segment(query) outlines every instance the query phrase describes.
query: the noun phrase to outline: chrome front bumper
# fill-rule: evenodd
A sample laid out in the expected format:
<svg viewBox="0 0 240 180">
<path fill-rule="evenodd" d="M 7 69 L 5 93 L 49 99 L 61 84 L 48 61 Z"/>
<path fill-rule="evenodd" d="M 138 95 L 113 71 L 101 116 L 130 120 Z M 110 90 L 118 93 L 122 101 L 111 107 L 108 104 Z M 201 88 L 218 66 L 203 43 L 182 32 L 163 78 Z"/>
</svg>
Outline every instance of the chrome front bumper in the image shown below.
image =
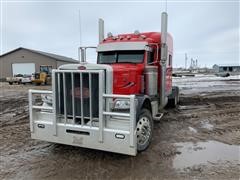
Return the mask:
<svg viewBox="0 0 240 180">
<path fill-rule="evenodd" d="M 66 116 L 60 119 L 56 113 L 56 105 L 53 99 L 53 105 L 50 107 L 35 104 L 35 98 L 32 98 L 36 95 L 43 94 L 52 94 L 52 91 L 47 91 L 29 90 L 29 105 L 30 123 L 31 137 L 34 139 L 44 140 L 46 141 L 64 144 L 82 147 L 96 149 L 113 152 L 136 156 L 137 152 L 136 133 L 136 102 L 135 95 L 122 95 L 106 94 L 102 94 L 99 98 L 103 99 L 99 103 L 99 118 L 93 124 L 92 119 L 90 123 L 82 124 L 78 124 L 74 123 L 71 119 L 67 119 Z M 108 102 L 107 99 L 112 99 L 114 98 L 129 99 L 130 103 L 130 109 L 129 113 L 112 112 L 109 104 L 105 104 Z"/>
</svg>

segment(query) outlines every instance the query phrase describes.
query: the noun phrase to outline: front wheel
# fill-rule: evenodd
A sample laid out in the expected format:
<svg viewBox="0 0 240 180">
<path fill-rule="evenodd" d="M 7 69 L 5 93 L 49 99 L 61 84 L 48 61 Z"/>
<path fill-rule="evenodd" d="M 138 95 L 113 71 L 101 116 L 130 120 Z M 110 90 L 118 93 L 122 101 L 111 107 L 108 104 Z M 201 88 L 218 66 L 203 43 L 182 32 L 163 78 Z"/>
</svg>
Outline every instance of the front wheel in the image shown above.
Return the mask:
<svg viewBox="0 0 240 180">
<path fill-rule="evenodd" d="M 148 109 L 142 109 L 140 113 L 139 117 L 137 121 L 137 127 L 136 125 L 137 131 L 136 130 L 137 140 L 137 149 L 138 151 L 142 151 L 146 150 L 149 146 L 150 143 L 152 139 L 153 129 L 153 122 L 152 118 L 151 113 Z"/>
</svg>

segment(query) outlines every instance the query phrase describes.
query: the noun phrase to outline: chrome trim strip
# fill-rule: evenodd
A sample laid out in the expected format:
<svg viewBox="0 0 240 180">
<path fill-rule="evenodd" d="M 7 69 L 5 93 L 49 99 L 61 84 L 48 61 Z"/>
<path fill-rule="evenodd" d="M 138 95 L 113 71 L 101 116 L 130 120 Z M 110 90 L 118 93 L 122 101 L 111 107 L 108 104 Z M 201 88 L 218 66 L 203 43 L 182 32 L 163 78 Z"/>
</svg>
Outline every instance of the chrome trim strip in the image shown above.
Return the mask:
<svg viewBox="0 0 240 180">
<path fill-rule="evenodd" d="M 93 73 L 97 73 L 95 74 L 99 73 L 99 70 L 92 70 L 89 69 L 85 70 L 56 70 L 56 72 L 63 73 L 90 73 L 88 72 Z"/>
<path fill-rule="evenodd" d="M 131 97 L 131 95 L 127 95 L 113 94 L 103 94 L 103 97 L 108 98 L 119 98 L 130 99 Z"/>
<path fill-rule="evenodd" d="M 37 106 L 33 105 L 32 108 L 33 109 L 38 109 L 49 110 L 53 110 L 53 107 L 49 107 L 41 106 Z"/>
<path fill-rule="evenodd" d="M 103 121 L 103 106 L 104 108 L 103 104 L 104 100 L 103 102 L 103 79 L 104 81 L 103 77 L 104 79 L 103 75 L 103 71 L 99 71 L 99 142 L 103 142 L 103 130 L 104 126 Z"/>
<path fill-rule="evenodd" d="M 83 89 L 82 76 L 83 76 L 81 71 L 80 76 L 80 93 L 81 103 L 80 101 L 81 105 L 81 124 L 83 127 L 84 123 L 84 119 L 83 104 Z"/>
<path fill-rule="evenodd" d="M 30 89 L 28 93 L 29 103 L 29 111 L 30 125 L 30 130 L 33 134 L 34 125 L 33 124 L 33 113 L 32 108 L 33 104 L 32 99 L 32 90 Z"/>
<path fill-rule="evenodd" d="M 62 112 L 61 111 L 61 97 L 60 96 L 61 92 L 60 79 L 60 73 L 57 73 L 58 77 L 57 75 L 58 81 L 58 85 L 57 83 L 58 91 L 58 113 Z M 55 83 L 52 85 L 55 86 Z"/>
<path fill-rule="evenodd" d="M 103 111 L 103 115 L 112 116 L 117 116 L 126 117 L 130 117 L 130 114 L 128 113 L 123 113 L 111 112 Z"/>
<path fill-rule="evenodd" d="M 64 103 L 64 117 L 65 123 L 66 125 L 67 117 L 67 109 L 66 94 L 66 75 L 67 74 L 63 73 L 63 89 Z"/>
<path fill-rule="evenodd" d="M 146 48 L 148 44 L 149 43 L 145 42 L 141 41 L 142 42 L 121 42 L 105 43 L 99 44 L 97 47 L 97 52 L 111 51 L 126 50 L 146 50 Z"/>
<path fill-rule="evenodd" d="M 135 129 L 136 125 L 136 108 L 135 99 L 135 95 L 130 95 L 130 128 L 129 126 L 130 134 L 130 147 L 135 147 L 136 145 L 136 133 Z"/>
<path fill-rule="evenodd" d="M 90 121 L 90 125 L 92 128 L 92 74 L 91 73 L 87 74 L 89 75 L 89 109 Z"/>
<path fill-rule="evenodd" d="M 72 89 L 72 111 L 73 121 L 75 124 L 75 95 L 74 80 L 74 75 L 75 74 L 71 73 L 71 77 Z"/>
<path fill-rule="evenodd" d="M 57 115 L 56 111 L 57 113 L 56 106 L 56 99 L 55 101 L 56 97 L 56 82 L 55 84 L 56 80 L 56 74 L 54 69 L 52 72 L 52 90 L 53 88 L 52 95 L 52 104 L 53 120 L 53 135 L 56 136 L 57 134 L 57 118 L 56 113 Z"/>
</svg>

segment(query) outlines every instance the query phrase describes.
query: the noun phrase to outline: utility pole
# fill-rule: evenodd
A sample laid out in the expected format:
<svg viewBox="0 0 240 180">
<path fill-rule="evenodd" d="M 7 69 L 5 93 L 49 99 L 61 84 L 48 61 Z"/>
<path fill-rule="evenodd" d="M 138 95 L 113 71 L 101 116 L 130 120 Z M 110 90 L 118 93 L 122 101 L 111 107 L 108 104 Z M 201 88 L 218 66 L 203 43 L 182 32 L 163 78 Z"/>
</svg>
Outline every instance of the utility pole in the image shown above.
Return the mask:
<svg viewBox="0 0 240 180">
<path fill-rule="evenodd" d="M 193 67 L 193 58 L 191 58 L 191 63 L 190 68 L 192 71 Z"/>
<path fill-rule="evenodd" d="M 185 53 L 185 71 L 187 68 L 187 61 L 188 57 L 187 59 L 187 53 Z"/>
</svg>

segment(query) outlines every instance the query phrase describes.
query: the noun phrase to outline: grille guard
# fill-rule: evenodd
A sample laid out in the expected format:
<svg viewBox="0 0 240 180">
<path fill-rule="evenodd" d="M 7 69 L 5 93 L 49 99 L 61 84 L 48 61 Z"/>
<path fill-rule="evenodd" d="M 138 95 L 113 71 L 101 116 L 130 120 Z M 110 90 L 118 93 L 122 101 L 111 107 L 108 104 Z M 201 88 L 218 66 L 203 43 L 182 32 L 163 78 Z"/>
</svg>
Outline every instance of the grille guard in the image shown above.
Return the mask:
<svg viewBox="0 0 240 180">
<path fill-rule="evenodd" d="M 101 150 L 126 154 L 135 156 L 137 154 L 136 133 L 136 100 L 135 95 L 128 95 L 106 94 L 104 93 L 104 72 L 100 70 L 90 72 L 99 74 L 99 96 L 98 119 L 91 117 L 91 112 L 88 123 L 84 123 L 83 109 L 81 112 L 81 124 L 76 124 L 74 112 L 72 112 L 73 116 L 70 120 L 67 114 L 66 93 L 64 89 L 64 115 L 60 117 L 57 108 L 57 98 L 59 98 L 59 94 L 57 95 L 56 91 L 29 90 L 29 109 L 30 125 L 31 137 L 34 139 L 38 139 L 53 142 Z M 129 99 L 130 103 L 130 109 L 129 113 L 117 112 L 111 112 L 111 103 L 113 98 Z M 34 96 L 37 96 L 42 94 L 52 94 L 53 98 L 53 102 L 52 106 L 36 105 Z M 63 82 L 66 81 L 65 73 L 89 73 L 89 71 L 78 71 L 62 70 L 58 72 L 63 73 Z M 53 78 L 55 81 L 57 73 L 53 73 Z M 83 102 L 81 99 L 81 108 L 83 108 Z M 53 89 L 55 89 L 55 83 L 53 83 Z M 97 125 L 93 125 L 93 122 L 97 122 Z M 75 101 L 72 101 L 74 107 Z M 91 103 L 91 92 L 90 95 L 90 101 Z M 81 77 L 79 81 L 82 81 Z"/>
</svg>

